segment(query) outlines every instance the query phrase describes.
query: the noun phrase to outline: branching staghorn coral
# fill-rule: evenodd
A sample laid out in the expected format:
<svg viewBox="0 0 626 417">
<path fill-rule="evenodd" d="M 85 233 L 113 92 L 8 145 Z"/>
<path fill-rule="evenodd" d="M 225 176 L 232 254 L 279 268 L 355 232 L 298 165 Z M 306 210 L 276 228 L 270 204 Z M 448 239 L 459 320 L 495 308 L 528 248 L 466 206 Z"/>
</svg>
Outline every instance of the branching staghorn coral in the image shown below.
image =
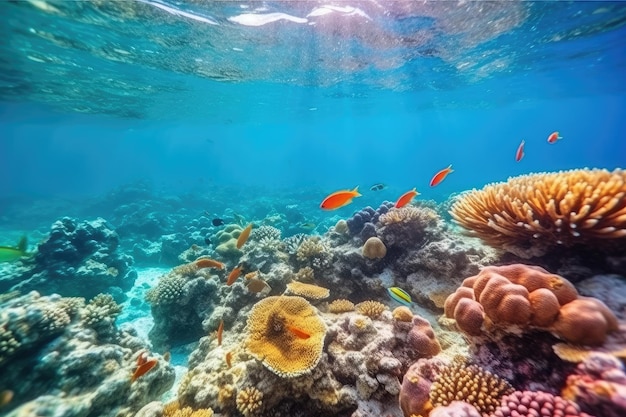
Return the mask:
<svg viewBox="0 0 626 417">
<path fill-rule="evenodd" d="M 452 206 L 450 212 L 455 221 L 491 246 L 504 249 L 519 256 L 528 258 L 545 254 L 550 248 L 558 245 L 571 246 L 577 244 L 588 244 L 602 240 L 626 237 L 626 171 L 619 169 L 611 171 L 596 169 L 576 170 L 525 175 L 511 178 L 506 182 L 487 185 L 481 190 L 473 190 L 460 196 Z"/>
<path fill-rule="evenodd" d="M 383 312 L 383 311 L 387 310 L 387 306 L 377 301 L 372 300 L 368 300 L 360 303 L 356 305 L 356 311 L 360 313 L 371 318 L 378 318 Z"/>
</svg>

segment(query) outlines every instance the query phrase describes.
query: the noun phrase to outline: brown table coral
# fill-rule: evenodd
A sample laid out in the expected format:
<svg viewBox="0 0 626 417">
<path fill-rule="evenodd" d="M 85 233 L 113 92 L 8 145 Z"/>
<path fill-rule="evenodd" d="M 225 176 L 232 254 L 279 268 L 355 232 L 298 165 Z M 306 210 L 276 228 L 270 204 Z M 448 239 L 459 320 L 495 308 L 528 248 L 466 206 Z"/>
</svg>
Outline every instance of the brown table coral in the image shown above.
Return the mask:
<svg viewBox="0 0 626 417">
<path fill-rule="evenodd" d="M 472 335 L 480 335 L 487 325 L 505 328 L 512 326 L 533 327 L 551 331 L 559 337 L 576 344 L 595 345 L 603 343 L 608 333 L 617 329 L 617 319 L 606 305 L 597 299 L 579 296 L 573 285 L 564 278 L 550 273 L 542 268 L 520 264 L 486 267 L 478 275 L 465 279 L 461 287 L 447 298 L 444 307 L 446 316 L 455 319 L 459 328 L 466 333 Z"/>
<path fill-rule="evenodd" d="M 462 195 L 451 208 L 450 213 L 456 222 L 492 246 L 503 249 L 525 258 L 544 255 L 552 246 L 562 245 L 570 246 L 580 243 L 588 244 L 602 240 L 626 237 L 626 171 L 619 169 L 611 171 L 596 169 L 576 170 L 525 175 L 511 178 L 506 182 L 487 185 L 481 190 L 474 190 Z"/>
<path fill-rule="evenodd" d="M 326 330 L 326 326 L 314 307 L 305 298 L 294 296 L 274 296 L 265 298 L 257 303 L 251 311 L 247 321 L 248 335 L 246 346 L 251 355 L 262 362 L 270 370 L 281 377 L 293 377 L 310 372 L 317 364 L 321 358 Z"/>
</svg>

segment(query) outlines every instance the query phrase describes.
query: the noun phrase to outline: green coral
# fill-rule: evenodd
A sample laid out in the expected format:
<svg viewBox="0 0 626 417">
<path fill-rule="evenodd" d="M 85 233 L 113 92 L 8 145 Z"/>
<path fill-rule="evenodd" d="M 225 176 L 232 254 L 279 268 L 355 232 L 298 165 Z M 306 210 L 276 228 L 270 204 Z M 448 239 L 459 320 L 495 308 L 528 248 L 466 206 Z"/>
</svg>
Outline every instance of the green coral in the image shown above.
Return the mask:
<svg viewBox="0 0 626 417">
<path fill-rule="evenodd" d="M 237 239 L 243 230 L 242 227 L 236 224 L 230 224 L 225 226 L 222 230 L 218 231 L 215 236 L 219 245 L 214 250 L 223 257 L 228 258 L 238 258 L 244 253 L 236 247 Z"/>
</svg>

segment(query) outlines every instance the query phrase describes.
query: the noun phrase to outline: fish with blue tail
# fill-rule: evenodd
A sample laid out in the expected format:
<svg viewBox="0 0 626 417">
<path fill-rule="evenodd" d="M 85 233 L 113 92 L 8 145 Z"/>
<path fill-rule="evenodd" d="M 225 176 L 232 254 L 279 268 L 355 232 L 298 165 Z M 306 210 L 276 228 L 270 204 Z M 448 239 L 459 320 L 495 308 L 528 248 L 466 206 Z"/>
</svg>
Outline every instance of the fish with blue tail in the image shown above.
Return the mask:
<svg viewBox="0 0 626 417">
<path fill-rule="evenodd" d="M 0 246 L 0 262 L 12 262 L 30 254 L 26 252 L 28 246 L 27 241 L 27 237 L 23 236 L 15 247 L 7 246 Z"/>
<path fill-rule="evenodd" d="M 412 301 L 411 296 L 404 290 L 398 287 L 390 287 L 386 289 L 388 293 L 391 298 L 401 304 L 407 306 L 411 307 Z"/>
</svg>

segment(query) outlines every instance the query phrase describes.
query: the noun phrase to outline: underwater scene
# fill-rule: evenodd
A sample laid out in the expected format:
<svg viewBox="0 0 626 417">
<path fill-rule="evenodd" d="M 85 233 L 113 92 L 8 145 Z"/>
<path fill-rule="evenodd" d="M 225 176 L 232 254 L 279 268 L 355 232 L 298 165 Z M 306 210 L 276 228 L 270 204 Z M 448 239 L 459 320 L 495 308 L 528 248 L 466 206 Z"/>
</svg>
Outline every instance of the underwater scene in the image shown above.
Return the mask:
<svg viewBox="0 0 626 417">
<path fill-rule="evenodd" d="M 588 1 L 276 0 L 4 0 L 0 6 L 0 417 L 626 417 L 626 2 Z"/>
</svg>

